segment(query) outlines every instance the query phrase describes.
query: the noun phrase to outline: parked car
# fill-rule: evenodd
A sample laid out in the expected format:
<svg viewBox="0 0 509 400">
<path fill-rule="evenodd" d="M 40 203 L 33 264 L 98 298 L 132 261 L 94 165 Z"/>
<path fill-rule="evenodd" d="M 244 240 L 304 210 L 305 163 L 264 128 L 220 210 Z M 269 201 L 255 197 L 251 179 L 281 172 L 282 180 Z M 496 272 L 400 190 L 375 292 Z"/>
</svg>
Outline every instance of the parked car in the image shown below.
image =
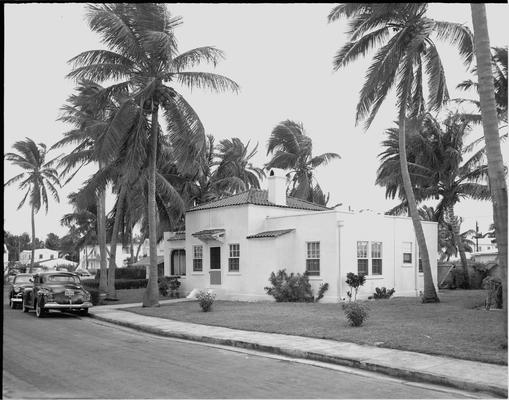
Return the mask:
<svg viewBox="0 0 509 400">
<path fill-rule="evenodd" d="M 33 274 L 21 273 L 13 276 L 13 280 L 9 292 L 9 306 L 13 309 L 18 307 L 18 304 L 21 307 L 24 288 L 28 288 L 33 286 Z"/>
<path fill-rule="evenodd" d="M 88 272 L 90 271 L 85 270 L 76 270 L 75 273 L 82 279 L 92 279 L 95 277 Z"/>
<path fill-rule="evenodd" d="M 72 311 L 78 312 L 82 315 L 88 315 L 88 309 L 92 306 L 90 293 L 82 287 L 79 276 L 74 273 L 53 271 L 40 273 L 34 275 L 33 287 L 26 288 L 23 293 L 23 298 L 22 307 L 24 312 L 28 312 L 31 309 L 35 309 L 36 316 L 39 318 L 44 316 L 50 310 Z"/>
</svg>

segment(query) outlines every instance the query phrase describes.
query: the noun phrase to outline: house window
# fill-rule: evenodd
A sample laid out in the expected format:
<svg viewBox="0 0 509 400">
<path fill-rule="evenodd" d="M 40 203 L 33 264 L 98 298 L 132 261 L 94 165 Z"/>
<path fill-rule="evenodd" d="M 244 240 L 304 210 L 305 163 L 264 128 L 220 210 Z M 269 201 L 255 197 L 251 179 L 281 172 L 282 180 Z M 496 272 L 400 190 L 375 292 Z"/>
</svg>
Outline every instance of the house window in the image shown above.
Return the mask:
<svg viewBox="0 0 509 400">
<path fill-rule="evenodd" d="M 371 247 L 372 269 L 372 275 L 382 275 L 382 242 L 371 242 Z"/>
<path fill-rule="evenodd" d="M 50 255 L 50 259 L 54 259 L 54 255 L 52 255 L 54 254 Z"/>
<path fill-rule="evenodd" d="M 193 246 L 193 272 L 202 272 L 203 270 L 203 246 L 199 245 L 195 245 L 197 246 Z"/>
<path fill-rule="evenodd" d="M 240 244 L 230 244 L 229 247 L 229 260 L 228 264 L 229 268 L 229 272 L 239 272 L 240 256 Z"/>
<path fill-rule="evenodd" d="M 403 259 L 403 263 L 406 264 L 411 264 L 412 262 L 412 242 L 403 242 L 402 245 Z"/>
<path fill-rule="evenodd" d="M 419 257 L 418 267 L 418 271 L 419 273 L 423 273 L 422 259 L 420 258 Z"/>
<path fill-rule="evenodd" d="M 306 270 L 307 274 L 311 276 L 320 276 L 320 242 L 307 242 L 306 245 L 307 245 Z"/>
<path fill-rule="evenodd" d="M 39 259 L 42 259 L 43 257 L 43 256 L 41 253 L 39 256 Z"/>
<path fill-rule="evenodd" d="M 358 270 L 358 274 L 361 274 L 368 275 L 369 270 L 368 267 L 368 242 L 366 241 L 357 241 L 357 248 Z"/>
</svg>

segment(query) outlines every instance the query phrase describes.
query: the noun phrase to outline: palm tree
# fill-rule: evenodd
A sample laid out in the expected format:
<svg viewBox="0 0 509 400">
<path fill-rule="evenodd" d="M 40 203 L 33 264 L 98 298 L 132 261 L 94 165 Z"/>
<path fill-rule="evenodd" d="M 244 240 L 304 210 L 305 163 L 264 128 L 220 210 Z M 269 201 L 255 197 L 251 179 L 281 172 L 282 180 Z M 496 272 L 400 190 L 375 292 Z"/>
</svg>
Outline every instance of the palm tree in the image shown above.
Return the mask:
<svg viewBox="0 0 509 400">
<path fill-rule="evenodd" d="M 469 281 L 466 257 L 459 229 L 460 225 L 458 217 L 454 214 L 454 206 L 463 198 L 470 198 L 476 200 L 490 200 L 490 193 L 487 185 L 483 183 L 487 176 L 487 168 L 485 164 L 485 149 L 481 148 L 464 160 L 465 149 L 471 149 L 472 145 L 464 146 L 463 141 L 469 129 L 468 121 L 460 114 L 450 114 L 441 125 L 431 114 L 426 114 L 420 122 L 420 128 L 417 135 L 410 136 L 406 142 L 409 167 L 409 172 L 413 182 L 416 201 L 420 202 L 430 199 L 440 199 L 435 211 L 438 223 L 449 226 L 462 262 L 466 286 Z M 394 198 L 396 194 L 404 201 L 393 209 L 388 213 L 397 214 L 408 209 L 408 205 L 402 185 L 401 173 L 399 167 L 399 156 L 397 140 L 398 130 L 391 129 L 387 131 L 389 138 L 382 143 L 385 149 L 381 154 L 381 164 L 378 170 L 376 183 L 386 187 L 386 196 Z"/>
<path fill-rule="evenodd" d="M 493 74 L 493 82 L 495 90 L 495 101 L 497 109 L 497 113 L 500 121 L 507 123 L 507 116 L 508 94 L 507 90 L 508 84 L 508 58 L 507 47 L 491 47 L 491 59 Z M 478 81 L 471 79 L 467 79 L 458 84 L 456 88 L 464 91 L 468 91 L 474 89 L 478 95 L 479 88 Z M 480 113 L 480 101 L 476 100 L 462 99 L 455 99 L 458 103 L 467 102 L 473 104 Z M 481 122 L 480 114 L 476 114 L 472 116 L 476 122 Z M 473 74 L 477 74 L 477 69 L 475 66 L 471 71 Z"/>
<path fill-rule="evenodd" d="M 488 172 L 493 204 L 493 210 L 499 253 L 499 261 L 502 273 L 503 291 L 503 301 L 505 336 L 507 341 L 507 229 L 508 209 L 507 186 L 505 179 L 505 173 L 499 138 L 497 110 L 495 96 L 495 88 L 493 82 L 492 68 L 490 60 L 490 46 L 485 5 L 480 3 L 471 5 L 471 9 L 474 32 L 476 58 L 482 121 L 484 133 L 488 163 Z"/>
<path fill-rule="evenodd" d="M 239 138 L 233 138 L 231 139 L 224 139 L 220 141 L 217 147 L 215 156 L 218 157 L 217 166 L 212 179 L 219 192 L 227 194 L 234 194 L 250 188 L 260 188 L 260 180 L 265 176 L 263 169 L 253 166 L 250 161 L 257 152 L 258 144 L 250 151 L 249 148 L 250 141 L 245 146 Z"/>
<path fill-rule="evenodd" d="M 365 129 L 368 129 L 391 88 L 396 87 L 399 129 L 399 147 L 402 179 L 410 214 L 421 253 L 424 275 L 424 287 L 423 302 L 439 302 L 433 282 L 428 251 L 416 204 L 408 169 L 406 150 L 406 124 L 408 116 L 415 117 L 424 111 L 423 81 L 426 74 L 428 79 L 429 92 L 427 108 L 431 110 L 439 109 L 448 96 L 443 66 L 432 36 L 448 41 L 457 46 L 466 64 L 470 64 L 472 56 L 472 38 L 470 30 L 463 25 L 437 21 L 425 17 L 428 3 L 405 3 L 393 4 L 352 3 L 338 5 L 329 14 L 329 23 L 343 17 L 349 18 L 349 40 L 337 53 L 333 61 L 334 69 L 338 70 L 374 48 L 378 48 L 372 64 L 369 68 L 357 107 L 356 123 L 365 119 Z"/>
<path fill-rule="evenodd" d="M 114 84 L 107 89 L 111 93 L 129 88 L 133 91 L 131 106 L 141 111 L 143 119 L 149 119 L 149 147 L 143 150 L 140 145 L 135 148 L 140 152 L 146 152 L 149 170 L 148 214 L 150 250 L 150 271 L 149 282 L 143 300 L 143 306 L 158 306 L 158 300 L 156 238 L 157 240 L 156 201 L 156 163 L 160 138 L 160 132 L 158 119 L 161 106 L 175 147 L 182 156 L 178 161 L 179 168 L 186 169 L 185 159 L 191 158 L 204 147 L 204 129 L 196 113 L 183 97 L 169 83 L 177 82 L 189 87 L 207 88 L 215 91 L 238 90 L 238 85 L 226 77 L 210 73 L 184 70 L 193 67 L 204 61 L 215 64 L 224 57 L 221 51 L 213 47 L 201 47 L 179 54 L 174 33 L 174 29 L 181 23 L 181 19 L 172 17 L 164 4 L 148 3 L 117 3 L 99 5 L 93 4 L 88 6 L 87 18 L 90 28 L 101 35 L 103 41 L 110 50 L 99 50 L 85 51 L 71 60 L 75 68 L 68 76 L 77 79 L 92 79 L 100 82 L 109 80 L 122 81 Z M 189 136 L 194 139 L 192 148 L 185 154 L 179 146 L 179 137 Z M 126 119 L 119 119 L 112 132 L 125 132 Z M 131 129 L 132 120 L 127 123 Z"/>
<path fill-rule="evenodd" d="M 312 156 L 312 139 L 307 136 L 302 123 L 298 123 L 290 120 L 286 120 L 278 124 L 272 131 L 267 146 L 267 155 L 273 154 L 272 158 L 266 165 L 266 169 L 274 168 L 278 168 L 290 171 L 287 176 L 292 180 L 292 186 L 288 195 L 308 201 L 315 202 L 323 201 L 324 197 L 322 191 L 313 175 L 316 168 L 320 166 L 326 166 L 330 161 L 341 158 L 337 153 L 326 153 L 316 156 Z"/>
<path fill-rule="evenodd" d="M 52 146 L 52 149 L 70 144 L 76 144 L 75 148 L 60 160 L 59 166 L 63 167 L 62 176 L 71 174 L 65 183 L 69 182 L 83 166 L 94 162 L 98 164 L 98 169 L 102 170 L 112 156 L 112 152 L 119 148 L 115 141 L 108 140 L 110 135 L 108 128 L 110 123 L 118 111 L 116 104 L 105 95 L 105 89 L 95 82 L 88 80 L 82 80 L 76 88 L 77 93 L 70 96 L 62 109 L 63 113 L 59 120 L 72 124 L 74 129 L 65 133 L 62 139 Z M 103 293 L 108 292 L 107 275 L 106 220 L 105 189 L 101 188 L 97 194 L 97 233 L 99 241 L 100 263 L 101 272 L 100 277 L 99 290 Z"/>
<path fill-rule="evenodd" d="M 8 180 L 3 186 L 7 186 L 19 181 L 19 189 L 26 192 L 18 207 L 19 210 L 25 203 L 27 198 L 31 209 L 32 245 L 31 266 L 34 266 L 35 244 L 35 215 L 40 209 L 44 205 L 47 213 L 49 204 L 48 191 L 54 199 L 59 202 L 57 187 L 60 187 L 57 170 L 53 168 L 56 158 L 46 162 L 47 150 L 46 145 L 42 143 L 36 144 L 30 137 L 23 141 L 18 141 L 12 146 L 18 153 L 7 153 L 4 158 L 25 171 Z"/>
</svg>

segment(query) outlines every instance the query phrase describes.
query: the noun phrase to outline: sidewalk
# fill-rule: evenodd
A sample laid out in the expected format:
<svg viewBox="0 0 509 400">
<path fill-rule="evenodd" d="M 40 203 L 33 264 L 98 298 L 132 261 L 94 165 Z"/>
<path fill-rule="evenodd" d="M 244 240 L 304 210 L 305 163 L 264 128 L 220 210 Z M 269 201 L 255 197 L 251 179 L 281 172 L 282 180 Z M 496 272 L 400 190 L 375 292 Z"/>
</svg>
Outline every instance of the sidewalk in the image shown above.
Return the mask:
<svg viewBox="0 0 509 400">
<path fill-rule="evenodd" d="M 386 374 L 408 380 L 424 382 L 449 386 L 469 391 L 481 391 L 508 398 L 508 367 L 504 366 L 425 354 L 336 341 L 278 334 L 249 331 L 188 323 L 146 316 L 124 311 L 121 309 L 140 305 L 138 304 L 124 304 L 92 307 L 89 312 L 91 316 L 100 320 L 137 329 L 156 334 L 171 337 L 258 350 L 297 358 L 301 358 L 353 367 Z M 159 304 L 193 300 L 179 299 L 162 301 Z"/>
</svg>

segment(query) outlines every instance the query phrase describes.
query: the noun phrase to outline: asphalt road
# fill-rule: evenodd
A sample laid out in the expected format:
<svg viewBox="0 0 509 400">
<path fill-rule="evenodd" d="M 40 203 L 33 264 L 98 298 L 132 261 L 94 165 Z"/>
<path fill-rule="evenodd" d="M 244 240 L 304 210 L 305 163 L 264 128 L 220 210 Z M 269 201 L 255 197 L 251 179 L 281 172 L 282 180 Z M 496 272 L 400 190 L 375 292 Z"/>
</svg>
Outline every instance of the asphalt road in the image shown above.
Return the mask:
<svg viewBox="0 0 509 400">
<path fill-rule="evenodd" d="M 22 398 L 39 399 L 52 398 L 79 399 L 114 398 L 119 399 L 138 398 L 469 398 L 469 394 L 430 386 L 403 382 L 376 374 L 362 373 L 342 367 L 330 368 L 291 361 L 278 357 L 267 357 L 251 352 L 235 351 L 160 337 L 112 325 L 89 318 L 56 312 L 38 320 L 34 314 L 10 309 L 4 303 L 3 336 L 3 398 Z"/>
</svg>

